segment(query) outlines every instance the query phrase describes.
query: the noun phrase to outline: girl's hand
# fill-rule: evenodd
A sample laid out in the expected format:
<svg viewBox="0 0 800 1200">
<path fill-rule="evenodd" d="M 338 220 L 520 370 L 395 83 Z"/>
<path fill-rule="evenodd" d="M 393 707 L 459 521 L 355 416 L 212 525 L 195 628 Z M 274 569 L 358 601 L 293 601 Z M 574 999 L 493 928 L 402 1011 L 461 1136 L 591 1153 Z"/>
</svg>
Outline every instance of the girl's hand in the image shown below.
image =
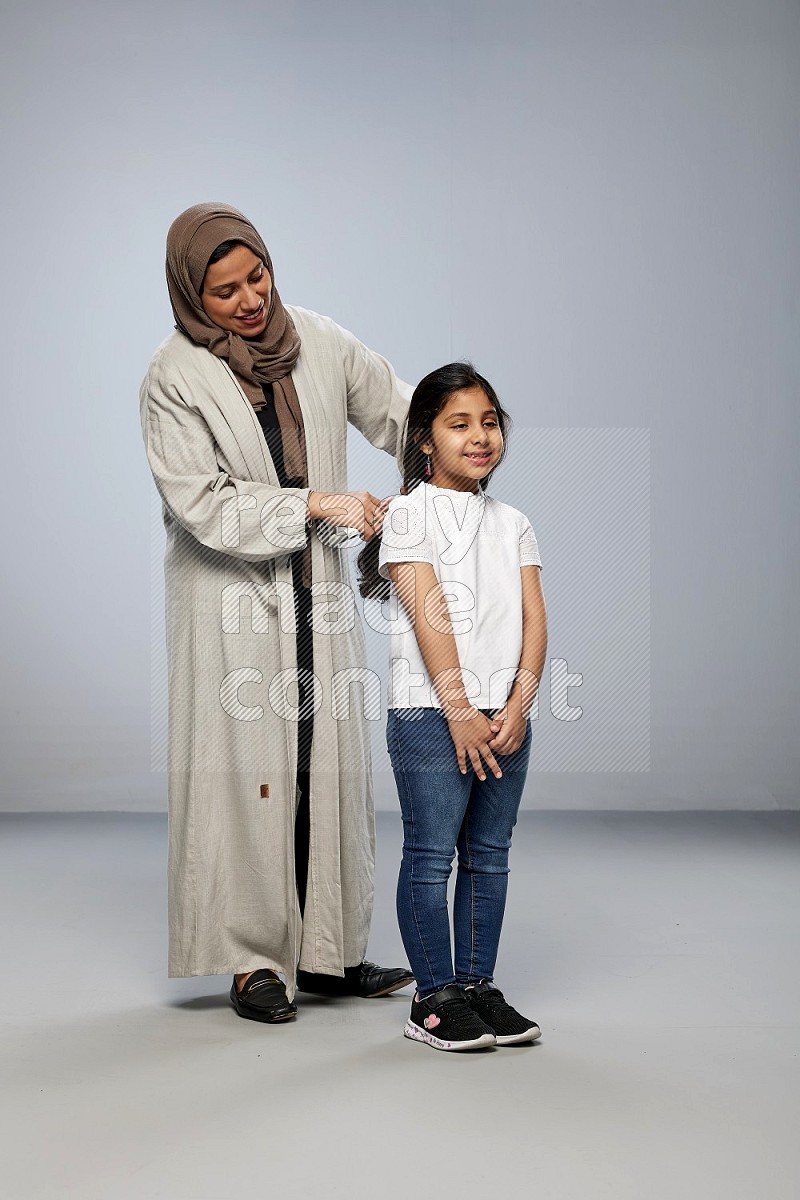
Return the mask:
<svg viewBox="0 0 800 1200">
<path fill-rule="evenodd" d="M 527 721 L 522 715 L 519 703 L 511 706 L 507 704 L 495 714 L 493 720 L 501 725 L 501 731 L 489 741 L 490 748 L 500 755 L 507 755 L 513 753 L 520 748 L 527 732 Z"/>
<path fill-rule="evenodd" d="M 314 520 L 323 520 L 334 526 L 357 529 L 366 543 L 381 531 L 385 514 L 392 497 L 381 500 L 367 491 L 359 491 L 339 493 L 327 493 L 312 490 L 308 498 L 308 516 Z"/>
<path fill-rule="evenodd" d="M 502 772 L 490 748 L 490 740 L 494 732 L 498 730 L 499 722 L 493 722 L 477 709 L 458 709 L 456 715 L 448 717 L 448 726 L 456 751 L 460 773 L 467 774 L 467 757 L 479 778 L 485 780 L 486 776 L 483 759 L 497 779 L 502 777 Z"/>
</svg>

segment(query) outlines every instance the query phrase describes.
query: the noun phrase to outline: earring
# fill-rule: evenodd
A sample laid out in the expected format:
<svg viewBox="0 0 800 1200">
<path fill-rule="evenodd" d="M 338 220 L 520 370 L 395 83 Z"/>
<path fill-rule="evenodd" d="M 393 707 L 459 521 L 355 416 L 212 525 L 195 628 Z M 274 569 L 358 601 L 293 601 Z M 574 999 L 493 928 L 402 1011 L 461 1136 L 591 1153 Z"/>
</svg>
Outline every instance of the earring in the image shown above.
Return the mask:
<svg viewBox="0 0 800 1200">
<path fill-rule="evenodd" d="M 431 477 L 431 456 L 426 454 L 426 462 L 425 473 L 427 477 Z"/>
</svg>

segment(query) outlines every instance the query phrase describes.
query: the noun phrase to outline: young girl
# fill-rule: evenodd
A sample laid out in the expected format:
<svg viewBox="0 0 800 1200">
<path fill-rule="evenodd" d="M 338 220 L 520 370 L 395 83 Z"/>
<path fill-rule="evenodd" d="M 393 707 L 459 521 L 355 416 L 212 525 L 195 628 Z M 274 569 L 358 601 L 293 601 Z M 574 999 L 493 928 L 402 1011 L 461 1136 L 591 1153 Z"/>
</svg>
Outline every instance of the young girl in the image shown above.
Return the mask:
<svg viewBox="0 0 800 1200">
<path fill-rule="evenodd" d="M 529 716 L 546 654 L 546 618 L 537 541 L 524 514 L 486 494 L 485 488 L 504 453 L 508 418 L 491 386 L 467 363 L 452 363 L 429 374 L 416 388 L 411 402 L 404 460 L 403 494 L 391 499 L 380 536 L 359 554 L 361 595 L 386 598 L 391 580 L 408 621 L 393 635 L 387 742 L 403 815 L 404 843 L 396 900 L 400 930 L 418 988 L 404 1035 L 443 1051 L 536 1040 L 539 1026 L 512 1009 L 493 980 L 507 889 L 508 853 L 526 774 L 532 736 Z M 451 943 L 446 885 L 457 850 L 458 866 L 453 909 L 454 956 Z"/>
</svg>

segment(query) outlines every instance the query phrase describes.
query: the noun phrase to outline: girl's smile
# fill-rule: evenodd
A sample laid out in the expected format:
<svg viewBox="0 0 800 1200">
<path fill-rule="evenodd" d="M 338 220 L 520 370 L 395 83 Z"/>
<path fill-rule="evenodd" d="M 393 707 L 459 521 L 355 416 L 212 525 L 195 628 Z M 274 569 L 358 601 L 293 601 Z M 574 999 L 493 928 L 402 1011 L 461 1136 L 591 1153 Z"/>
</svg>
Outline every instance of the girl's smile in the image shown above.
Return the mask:
<svg viewBox="0 0 800 1200">
<path fill-rule="evenodd" d="M 499 461 L 504 446 L 496 411 L 481 387 L 475 386 L 451 394 L 431 424 L 431 438 L 420 446 L 423 452 L 430 455 L 432 472 L 429 481 L 436 486 L 456 490 L 477 492 L 481 481 Z"/>
</svg>

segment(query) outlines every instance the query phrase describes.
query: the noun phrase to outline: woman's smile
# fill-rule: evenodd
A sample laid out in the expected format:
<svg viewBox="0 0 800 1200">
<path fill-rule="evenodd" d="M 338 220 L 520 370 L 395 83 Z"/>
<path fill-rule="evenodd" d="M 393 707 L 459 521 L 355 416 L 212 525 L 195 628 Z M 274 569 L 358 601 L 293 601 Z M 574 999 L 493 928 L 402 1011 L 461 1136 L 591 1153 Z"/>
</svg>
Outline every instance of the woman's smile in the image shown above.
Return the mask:
<svg viewBox="0 0 800 1200">
<path fill-rule="evenodd" d="M 252 327 L 260 324 L 265 315 L 265 302 L 262 298 L 256 311 L 251 315 L 241 315 L 235 319 L 250 327 Z"/>
</svg>

